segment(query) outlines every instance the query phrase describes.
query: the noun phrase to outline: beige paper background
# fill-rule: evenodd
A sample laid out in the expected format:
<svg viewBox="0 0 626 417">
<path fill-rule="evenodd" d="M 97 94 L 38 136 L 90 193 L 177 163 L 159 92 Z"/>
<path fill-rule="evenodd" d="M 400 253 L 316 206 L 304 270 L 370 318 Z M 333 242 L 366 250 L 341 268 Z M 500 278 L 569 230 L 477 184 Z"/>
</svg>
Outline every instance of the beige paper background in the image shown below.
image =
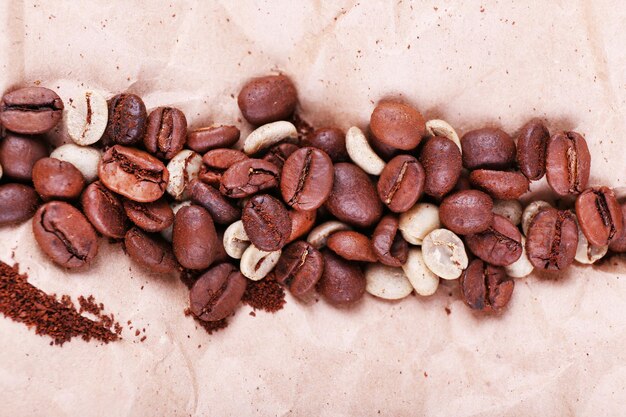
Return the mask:
<svg viewBox="0 0 626 417">
<path fill-rule="evenodd" d="M 90 270 L 68 273 L 53 266 L 36 247 L 29 225 L 0 230 L 0 260 L 11 262 L 11 252 L 36 285 L 52 293 L 93 294 L 121 321 L 146 330 L 147 340 L 140 344 L 132 331 L 125 330 L 123 342 L 102 346 L 75 340 L 59 349 L 16 322 L 0 318 L 0 416 L 327 416 L 412 415 L 451 416 L 620 416 L 626 409 L 626 270 L 621 259 L 599 267 L 574 267 L 558 278 L 532 277 L 518 280 L 509 310 L 500 317 L 484 317 L 468 310 L 459 299 L 455 282 L 445 282 L 434 297 L 387 302 L 368 297 L 353 310 L 336 310 L 321 302 L 307 308 L 289 297 L 287 307 L 274 316 L 261 312 L 249 317 L 249 306 L 240 309 L 226 330 L 210 336 L 182 314 L 188 292 L 178 279 L 148 275 L 124 257 L 119 246 L 102 242 L 99 257 Z M 592 182 L 623 187 L 626 174 L 624 146 L 626 83 L 626 11 L 620 1 L 422 1 L 218 1 L 212 2 L 116 1 L 96 2 L 8 0 L 0 3 L 0 90 L 40 81 L 67 100 L 87 86 L 112 93 L 126 90 L 142 95 L 148 107 L 172 105 L 183 109 L 193 127 L 212 121 L 241 123 L 235 97 L 245 79 L 280 68 L 297 83 L 303 116 L 314 124 L 365 125 L 376 101 L 385 96 L 401 96 L 431 117 L 445 118 L 462 132 L 487 124 L 498 124 L 513 134 L 530 116 L 548 117 L 552 129 L 571 129 L 586 133 L 592 153 Z"/>
</svg>

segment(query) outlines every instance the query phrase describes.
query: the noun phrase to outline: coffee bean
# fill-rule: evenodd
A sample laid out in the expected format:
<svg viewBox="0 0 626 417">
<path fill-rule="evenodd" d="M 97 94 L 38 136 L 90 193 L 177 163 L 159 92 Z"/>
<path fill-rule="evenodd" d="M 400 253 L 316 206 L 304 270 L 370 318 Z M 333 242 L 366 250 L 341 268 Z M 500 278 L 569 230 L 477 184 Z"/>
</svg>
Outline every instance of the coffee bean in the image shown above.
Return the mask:
<svg viewBox="0 0 626 417">
<path fill-rule="evenodd" d="M 269 148 L 283 141 L 290 140 L 296 140 L 298 137 L 298 133 L 295 126 L 291 123 L 286 121 L 278 121 L 266 124 L 259 127 L 249 134 L 244 141 L 243 146 L 243 151 L 248 155 L 256 154 L 262 150 Z"/>
<path fill-rule="evenodd" d="M 263 279 L 272 271 L 278 262 L 282 252 L 280 249 L 275 251 L 264 251 L 251 244 L 246 249 L 241 256 L 240 269 L 242 274 L 251 280 L 256 281 Z"/>
<path fill-rule="evenodd" d="M 594 263 L 605 256 L 607 253 L 609 248 L 608 245 L 597 246 L 590 243 L 585 236 L 580 227 L 579 226 L 578 235 L 578 243 L 574 260 L 582 264 L 589 265 Z"/>
<path fill-rule="evenodd" d="M 316 148 L 306 147 L 297 150 L 286 160 L 282 172 L 280 187 L 283 199 L 287 204 L 297 210 L 314 210 L 320 207 L 328 198 L 333 187 L 334 171 L 332 162 L 326 153 Z"/>
<path fill-rule="evenodd" d="M 149 114 L 147 121 L 146 132 L 143 141 L 146 148 L 149 152 L 161 159 L 171 159 L 182 150 L 186 141 L 187 129 L 187 121 L 183 112 L 176 108 L 166 107 L 158 107 Z"/>
<path fill-rule="evenodd" d="M 600 246 L 608 245 L 613 238 L 621 234 L 623 227 L 623 220 L 620 206 L 614 193 L 609 187 L 600 187 L 590 188 L 581 193 L 576 200 L 575 207 L 579 225 L 588 241 L 593 245 Z"/>
<path fill-rule="evenodd" d="M 368 227 L 376 223 L 382 215 L 382 204 L 379 198 L 375 187 L 368 175 L 356 165 L 348 163 L 339 163 L 334 165 L 334 183 L 330 196 L 324 205 L 332 215 L 341 221 L 359 227 Z"/>
<path fill-rule="evenodd" d="M 340 306 L 353 304 L 363 297 L 366 283 L 363 273 L 357 264 L 346 261 L 339 257 L 329 250 L 324 250 L 322 253 L 324 261 L 324 266 L 322 276 L 317 285 L 318 292 L 324 297 L 326 301 L 333 305 Z"/>
<path fill-rule="evenodd" d="M 373 249 L 372 243 L 368 237 L 360 233 L 353 231 L 338 231 L 329 236 L 326 243 L 328 248 L 344 259 L 352 261 L 371 262 L 377 262 L 377 256 Z"/>
<path fill-rule="evenodd" d="M 192 313 L 199 319 L 205 321 L 217 321 L 226 318 L 232 314 L 241 300 L 247 285 L 247 281 L 237 269 L 236 267 L 228 263 L 222 263 L 212 268 L 199 277 L 191 289 L 190 294 L 190 308 Z"/>
<path fill-rule="evenodd" d="M 471 184 L 469 180 L 469 175 L 467 175 L 467 173 L 462 172 L 460 177 L 456 184 L 452 190 L 452 192 L 456 192 L 460 191 L 471 190 L 472 188 Z"/>
<path fill-rule="evenodd" d="M 132 260 L 148 270 L 155 273 L 173 273 L 179 271 L 180 266 L 174 255 L 171 245 L 158 235 L 151 235 L 146 233 L 137 227 L 132 227 L 125 235 L 124 248 Z"/>
<path fill-rule="evenodd" d="M 43 139 L 35 136 L 23 136 L 7 132 L 6 136 L 0 140 L 0 165 L 2 165 L 5 176 L 13 180 L 23 182 L 30 182 L 32 179 L 32 172 L 34 164 L 40 159 L 48 156 L 48 149 Z"/>
<path fill-rule="evenodd" d="M 262 159 L 271 163 L 275 165 L 279 170 L 281 173 L 285 162 L 293 153 L 299 149 L 297 145 L 285 142 L 274 145 L 271 147 Z"/>
<path fill-rule="evenodd" d="M 408 243 L 402 237 L 401 233 L 398 233 L 399 221 L 397 217 L 390 215 L 386 215 L 381 220 L 374 230 L 372 237 L 372 245 L 375 253 L 378 259 L 382 264 L 394 267 L 400 267 L 406 262 L 408 254 Z"/>
<path fill-rule="evenodd" d="M 108 105 L 106 99 L 96 91 L 88 90 L 80 94 L 77 99 L 72 102 L 67 114 L 66 126 L 68 135 L 77 144 L 83 146 L 94 144 L 102 138 L 108 122 Z"/>
<path fill-rule="evenodd" d="M 573 262 L 575 255 L 578 242 L 578 228 L 573 214 L 568 211 L 560 211 L 553 208 L 546 208 L 536 214 L 529 228 L 526 243 L 526 248 L 529 259 L 535 268 L 550 271 L 563 270 Z"/>
<path fill-rule="evenodd" d="M 53 150 L 49 157 L 70 163 L 76 167 L 82 174 L 87 183 L 92 183 L 98 179 L 98 166 L 102 157 L 102 153 L 97 148 L 86 146 L 80 146 L 73 143 L 67 143 Z"/>
<path fill-rule="evenodd" d="M 58 160 L 54 158 L 42 158 L 36 162 L 33 168 L 33 183 L 36 190 L 45 202 L 54 199 L 61 200 L 73 200 L 78 198 L 82 192 L 86 184 L 84 178 L 78 169 L 68 162 Z"/>
<path fill-rule="evenodd" d="M 399 217 L 399 228 L 404 239 L 409 243 L 415 245 L 421 245 L 425 236 L 432 231 L 441 227 L 441 223 L 439 217 L 439 211 L 437 206 L 427 203 L 418 203 L 409 210 L 403 213 Z"/>
<path fill-rule="evenodd" d="M 500 129 L 494 128 L 483 128 L 468 132 L 461 138 L 463 166 L 470 170 L 482 168 L 489 169 L 505 169 L 510 167 L 515 163 L 516 149 L 513 139 L 506 133 Z"/>
<path fill-rule="evenodd" d="M 324 151 L 331 159 L 333 163 L 349 161 L 348 154 L 346 148 L 345 134 L 340 129 L 331 127 L 317 129 L 306 136 L 303 145 L 306 146 L 315 147 Z"/>
<path fill-rule="evenodd" d="M 249 196 L 261 191 L 278 186 L 279 179 L 279 170 L 274 164 L 260 159 L 248 159 L 234 164 L 226 170 L 222 176 L 220 190 L 225 196 L 233 198 L 241 198 Z"/>
<path fill-rule="evenodd" d="M 190 205 L 182 208 L 176 213 L 173 226 L 173 230 L 172 243 L 175 256 L 179 263 L 185 268 L 198 270 L 208 268 L 213 262 L 216 255 L 216 248 L 219 243 L 213 221 L 210 215 L 204 208 L 194 205 Z"/>
<path fill-rule="evenodd" d="M 486 194 L 480 191 L 474 190 L 467 190 L 454 193 L 445 198 L 440 206 L 439 214 L 442 224 L 453 232 L 462 235 L 478 233 L 484 231 L 492 225 L 493 219 L 493 200 Z"/>
<path fill-rule="evenodd" d="M 388 300 L 398 300 L 407 297 L 413 292 L 413 288 L 408 278 L 402 269 L 398 267 L 393 267 L 376 263 L 372 264 L 368 264 L 365 268 L 366 291 L 370 294 L 376 297 Z"/>
<path fill-rule="evenodd" d="M 313 227 L 315 223 L 317 215 L 317 210 L 304 211 L 292 210 L 288 211 L 292 224 L 292 231 L 288 240 L 288 243 L 293 241 L 308 233 Z"/>
<path fill-rule="evenodd" d="M 518 172 L 499 171 L 484 169 L 479 169 L 471 172 L 469 179 L 471 184 L 475 187 L 487 192 L 490 196 L 496 199 L 509 200 L 518 199 L 529 190 L 529 181 L 522 173 Z"/>
<path fill-rule="evenodd" d="M 437 119 L 431 119 L 426 122 L 426 132 L 429 136 L 440 137 L 446 138 L 452 141 L 458 148 L 461 152 L 461 142 L 459 137 L 454 128 L 447 122 L 443 120 Z"/>
<path fill-rule="evenodd" d="M 219 224 L 230 224 L 237 220 L 241 217 L 241 210 L 229 201 L 216 189 L 209 185 L 204 183 L 198 179 L 194 179 L 189 184 L 187 188 L 191 201 L 205 208 L 211 215 L 214 221 Z"/>
<path fill-rule="evenodd" d="M 626 252 L 626 227 L 623 227 L 621 233 L 615 235 L 609 244 L 609 249 L 614 252 L 621 253 Z M 622 223 L 626 225 L 626 203 L 619 206 L 621 207 Z M 0 209 L 0 213 L 2 212 Z M 2 224 L 1 220 L 0 224 Z"/>
<path fill-rule="evenodd" d="M 274 275 L 276 280 L 287 287 L 295 297 L 306 300 L 315 290 L 315 286 L 322 276 L 324 265 L 324 260 L 321 253 L 307 242 L 302 241 L 298 241 L 289 245 L 284 249 L 278 262 L 274 270 Z"/>
<path fill-rule="evenodd" d="M 37 134 L 44 133 L 54 128 L 61 119 L 64 107 L 61 99 L 55 92 L 49 89 L 41 87 L 26 87 L 5 94 L 0 102 L 0 123 L 7 129 L 17 133 L 28 134 Z"/>
<path fill-rule="evenodd" d="M 460 148 L 451 140 L 440 136 L 434 136 L 427 139 L 422 147 L 419 159 L 424 169 L 425 175 L 424 192 L 429 195 L 434 197 L 440 199 L 451 191 L 459 180 L 462 168 L 462 161 Z"/>
<path fill-rule="evenodd" d="M 98 243 L 95 231 L 85 216 L 78 210 L 69 204 L 64 202 L 53 201 L 42 205 L 36 212 L 32 222 L 35 239 L 44 253 L 55 263 L 66 268 L 78 268 L 90 263 L 98 253 Z"/>
<path fill-rule="evenodd" d="M 370 127 L 373 135 L 380 141 L 395 148 L 405 150 L 410 150 L 416 148 L 425 134 L 425 121 L 422 115 L 417 110 L 410 106 L 402 103 L 386 101 L 378 104 L 371 115 L 370 122 Z"/>
<path fill-rule="evenodd" d="M 147 118 L 147 113 L 146 108 L 141 98 L 136 95 L 123 93 L 115 96 L 108 100 L 108 106 L 109 114 L 107 126 L 103 138 L 104 144 L 110 146 L 116 144 L 129 146 L 140 143 L 146 130 Z"/>
<path fill-rule="evenodd" d="M 287 210 L 281 202 L 272 196 L 261 194 L 253 197 L 248 201 L 243 211 L 242 219 L 245 230 L 250 240 L 257 248 L 268 252 L 275 251 L 282 248 L 286 243 L 291 233 L 291 220 Z"/>
<path fill-rule="evenodd" d="M 317 226 L 311 231 L 307 237 L 307 242 L 317 249 L 321 249 L 322 247 L 326 246 L 328 238 L 333 234 L 340 231 L 350 230 L 350 226 L 344 223 L 338 221 L 334 221 L 330 220 Z"/>
<path fill-rule="evenodd" d="M 493 213 L 501 216 L 507 219 L 516 226 L 520 225 L 523 213 L 523 209 L 521 203 L 517 200 L 494 200 Z"/>
<path fill-rule="evenodd" d="M 521 128 L 517 141 L 517 162 L 520 170 L 530 181 L 536 181 L 542 178 L 545 174 L 547 144 L 550 136 L 548 130 L 541 120 L 536 119 L 530 121 Z"/>
<path fill-rule="evenodd" d="M 240 259 L 245 251 L 251 244 L 243 225 L 243 221 L 239 220 L 228 226 L 223 235 L 223 246 L 228 256 L 235 259 Z"/>
<path fill-rule="evenodd" d="M 494 215 L 493 225 L 483 232 L 466 236 L 466 244 L 470 251 L 476 256 L 486 262 L 498 266 L 506 266 L 511 264 L 519 259 L 522 253 L 522 240 L 520 232 L 512 223 L 502 216 Z"/>
<path fill-rule="evenodd" d="M 281 120 L 288 120 L 294 111 L 297 103 L 297 94 L 296 89 L 291 80 L 282 74 L 278 75 L 266 76 L 252 79 L 245 84 L 238 95 L 238 105 L 245 119 L 250 123 L 254 125 L 260 125 Z"/>
<path fill-rule="evenodd" d="M 449 230 L 445 229 L 435 229 L 428 234 L 423 240 L 422 245 L 423 258 L 426 265 L 431 271 L 441 278 L 448 280 L 457 279 L 468 265 L 468 259 L 463 242 L 459 237 Z"/>
<path fill-rule="evenodd" d="M 172 209 L 165 199 L 161 199 L 148 203 L 140 203 L 127 199 L 123 199 L 123 207 L 127 216 L 134 224 L 143 230 L 149 232 L 159 232 L 164 230 L 173 225 L 174 219 L 174 213 Z"/>
<path fill-rule="evenodd" d="M 169 179 L 169 173 L 161 161 L 147 153 L 133 148 L 116 145 L 107 150 L 104 154 L 99 166 L 99 177 L 103 184 L 109 189 L 134 201 L 141 202 L 150 202 L 158 200 L 164 193 Z"/>
<path fill-rule="evenodd" d="M 198 177 L 202 164 L 202 159 L 200 155 L 192 151 L 185 149 L 176 154 L 167 165 L 167 170 L 169 173 L 169 181 L 165 190 L 176 200 L 185 200 L 189 198 L 188 186 L 191 181 Z"/>
<path fill-rule="evenodd" d="M 425 172 L 420 163 L 414 157 L 407 155 L 399 155 L 389 161 L 383 170 L 379 178 L 377 186 L 378 195 L 383 203 L 393 212 L 400 213 L 407 211 L 414 205 L 421 196 L 424 188 L 425 178 Z"/>
<path fill-rule="evenodd" d="M 173 213 L 174 218 L 179 210 L 183 208 L 191 205 L 191 201 L 187 201 L 177 202 L 170 202 L 169 205 Z M 173 224 L 160 231 L 161 236 L 168 242 L 172 242 L 173 236 Z"/>
<path fill-rule="evenodd" d="M 525 236 L 528 236 L 528 231 L 533 220 L 537 213 L 541 211 L 546 208 L 550 208 L 552 207 L 548 202 L 540 200 L 535 200 L 526 206 L 524 210 L 523 210 L 521 223 L 522 231 Z"/>
<path fill-rule="evenodd" d="M 349 158 L 356 165 L 368 174 L 377 176 L 381 174 L 385 166 L 385 161 L 373 150 L 363 132 L 358 127 L 354 126 L 346 132 L 346 148 Z"/>
<path fill-rule="evenodd" d="M 194 151 L 203 154 L 209 150 L 221 148 L 228 148 L 234 145 L 240 138 L 240 131 L 236 126 L 220 125 L 213 126 L 196 129 L 188 133 L 187 138 L 187 146 Z"/>
<path fill-rule="evenodd" d="M 248 159 L 248 156 L 238 150 L 232 149 L 220 148 L 208 151 L 202 158 L 203 164 L 198 175 L 199 179 L 204 182 L 215 187 L 219 187 L 223 173 L 231 166 L 238 162 Z"/>
<path fill-rule="evenodd" d="M 485 312 L 498 312 L 508 305 L 514 289 L 514 281 L 507 278 L 506 274 L 503 268 L 487 264 L 477 259 L 472 261 L 461 277 L 460 283 L 462 296 L 466 304 L 473 309 Z"/>
<path fill-rule="evenodd" d="M 81 204 L 85 215 L 97 231 L 107 237 L 119 239 L 124 238 L 126 232 L 129 227 L 129 223 L 121 201 L 119 198 L 98 181 L 91 184 L 86 188 L 81 197 Z"/>
<path fill-rule="evenodd" d="M 32 187 L 21 184 L 10 183 L 0 185 L 0 227 L 21 223 L 31 218 L 36 211 L 41 202 L 37 193 Z"/>
<path fill-rule="evenodd" d="M 559 132 L 550 137 L 547 147 L 546 166 L 546 171 L 548 183 L 558 195 L 563 196 L 570 194 L 579 194 L 587 187 L 590 171 L 590 153 L 585 139 L 579 134 L 575 132 Z"/>
<path fill-rule="evenodd" d="M 422 251 L 419 247 L 413 247 L 409 249 L 406 263 L 401 267 L 416 293 L 422 296 L 428 296 L 435 293 L 439 285 L 440 278 L 430 270 L 429 270 L 424 261 Z"/>
<path fill-rule="evenodd" d="M 505 270 L 506 274 L 510 277 L 516 278 L 520 278 L 525 277 L 529 275 L 533 272 L 534 268 L 528 257 L 526 250 L 526 240 L 522 235 L 521 245 L 522 243 L 522 254 L 518 260 L 507 266 L 505 266 Z"/>
</svg>

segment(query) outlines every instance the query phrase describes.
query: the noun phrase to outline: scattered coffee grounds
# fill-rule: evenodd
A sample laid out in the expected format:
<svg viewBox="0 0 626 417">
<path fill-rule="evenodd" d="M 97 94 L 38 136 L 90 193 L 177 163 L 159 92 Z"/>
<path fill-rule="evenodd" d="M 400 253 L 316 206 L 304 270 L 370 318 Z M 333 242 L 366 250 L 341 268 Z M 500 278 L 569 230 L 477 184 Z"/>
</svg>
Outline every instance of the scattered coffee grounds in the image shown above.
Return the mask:
<svg viewBox="0 0 626 417">
<path fill-rule="evenodd" d="M 190 309 L 188 307 L 184 312 L 186 316 L 192 316 L 196 322 L 203 328 L 205 329 L 208 334 L 211 334 L 227 327 L 228 323 L 227 319 L 223 319 L 216 321 L 203 321 L 194 316 Z"/>
<path fill-rule="evenodd" d="M 49 337 L 54 340 L 49 344 L 62 345 L 75 337 L 80 337 L 86 341 L 95 340 L 107 343 L 119 340 L 122 328 L 114 319 L 113 315 L 102 315 L 103 304 L 97 304 L 92 296 L 79 298 L 80 310 L 77 310 L 68 295 L 63 295 L 60 300 L 53 294 L 47 294 L 26 281 L 29 277 L 25 274 L 19 274 L 18 265 L 12 266 L 0 261 L 0 312 L 5 316 L 15 321 L 26 324 L 29 328 L 34 327 L 36 334 Z M 94 314 L 98 318 L 97 322 L 80 315 L 83 311 Z"/>
<path fill-rule="evenodd" d="M 249 281 L 244 294 L 242 298 L 242 302 L 255 309 L 258 309 L 273 313 L 282 309 L 285 303 L 285 293 L 283 287 L 271 276 L 269 276 L 264 279 L 259 281 Z"/>
</svg>

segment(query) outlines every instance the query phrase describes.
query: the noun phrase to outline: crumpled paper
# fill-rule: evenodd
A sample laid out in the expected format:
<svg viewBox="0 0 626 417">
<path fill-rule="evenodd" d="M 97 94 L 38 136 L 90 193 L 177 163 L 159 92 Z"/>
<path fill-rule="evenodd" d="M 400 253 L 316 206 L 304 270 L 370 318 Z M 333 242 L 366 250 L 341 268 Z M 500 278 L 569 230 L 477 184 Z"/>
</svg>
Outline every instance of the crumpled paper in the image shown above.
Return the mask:
<svg viewBox="0 0 626 417">
<path fill-rule="evenodd" d="M 618 416 L 626 411 L 626 267 L 621 257 L 594 267 L 575 266 L 559 276 L 537 275 L 518 280 L 510 307 L 499 317 L 473 313 L 459 300 L 457 282 L 443 282 L 435 296 L 387 302 L 368 296 L 356 307 L 346 310 L 332 308 L 322 301 L 306 307 L 289 296 L 285 309 L 274 315 L 241 307 L 226 330 L 209 336 L 182 312 L 187 305 L 187 290 L 177 278 L 149 275 L 123 255 L 121 247 L 102 240 L 98 258 L 88 271 L 67 272 L 56 267 L 37 248 L 29 224 L 0 230 L 0 260 L 18 261 L 33 283 L 46 291 L 74 296 L 92 294 L 126 327 L 121 342 L 103 345 L 74 340 L 59 349 L 21 325 L 0 317 L 0 416 L 256 416 L 367 416 L 371 415 L 488 416 Z M 626 164 L 622 134 L 626 133 L 625 8 L 616 0 L 567 2 L 517 1 L 230 1 L 199 2 L 131 1 L 84 2 L 12 0 L 0 3 L 0 90 L 38 83 L 56 90 L 66 102 L 87 87 L 111 93 L 129 91 L 141 95 L 149 108 L 167 104 L 181 108 L 194 128 L 211 122 L 234 123 L 249 132 L 236 106 L 236 95 L 247 78 L 279 70 L 291 76 L 298 87 L 302 116 L 316 126 L 365 127 L 375 103 L 383 97 L 398 97 L 417 106 L 429 118 L 444 118 L 461 133 L 486 125 L 497 125 L 512 133 L 531 117 L 548 118 L 550 128 L 585 132 L 592 155 L 592 184 L 625 185 Z M 146 341 L 133 336 L 136 329 L 145 329 Z M 532 187 L 537 193 L 546 188 L 544 183 Z"/>
</svg>

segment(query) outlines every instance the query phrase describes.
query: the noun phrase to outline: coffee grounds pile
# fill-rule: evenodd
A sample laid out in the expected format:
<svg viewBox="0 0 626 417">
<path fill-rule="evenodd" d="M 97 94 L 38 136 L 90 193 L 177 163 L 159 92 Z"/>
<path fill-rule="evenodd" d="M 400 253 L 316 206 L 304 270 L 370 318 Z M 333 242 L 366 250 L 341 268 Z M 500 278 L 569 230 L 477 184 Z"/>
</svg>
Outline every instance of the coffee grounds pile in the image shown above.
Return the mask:
<svg viewBox="0 0 626 417">
<path fill-rule="evenodd" d="M 19 274 L 18 265 L 12 266 L 0 261 L 0 313 L 14 321 L 23 323 L 30 328 L 34 327 L 36 334 L 49 337 L 54 340 L 49 344 L 62 345 L 75 337 L 80 337 L 86 341 L 95 340 L 107 343 L 119 340 L 122 328 L 115 320 L 113 315 L 102 315 L 103 304 L 97 304 L 92 296 L 79 298 L 80 310 L 76 309 L 71 299 L 68 295 L 61 296 L 60 300 L 53 294 L 47 294 L 29 283 L 27 274 Z M 88 312 L 97 317 L 97 321 L 91 320 L 81 315 L 83 311 Z"/>
<path fill-rule="evenodd" d="M 283 288 L 272 276 L 269 276 L 264 279 L 259 281 L 249 281 L 242 299 L 242 302 L 250 306 L 254 309 L 258 309 L 273 313 L 282 309 L 285 303 L 285 292 Z"/>
</svg>

